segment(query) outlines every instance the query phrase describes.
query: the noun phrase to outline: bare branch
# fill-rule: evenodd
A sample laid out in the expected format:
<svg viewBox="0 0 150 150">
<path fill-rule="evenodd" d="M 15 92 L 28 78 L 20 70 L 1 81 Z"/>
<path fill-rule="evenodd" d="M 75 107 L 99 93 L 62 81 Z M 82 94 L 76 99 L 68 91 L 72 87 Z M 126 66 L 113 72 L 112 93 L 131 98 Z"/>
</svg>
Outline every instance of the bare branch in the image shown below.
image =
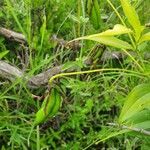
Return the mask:
<svg viewBox="0 0 150 150">
<path fill-rule="evenodd" d="M 5 29 L 7 28 L 0 27 L 0 34 L 4 36 L 6 38 L 10 40 L 15 41 L 22 43 L 26 43 L 26 39 L 24 35 L 20 33 L 15 32 L 11 30 Z"/>
<path fill-rule="evenodd" d="M 38 87 L 47 85 L 48 83 L 49 78 L 50 78 L 55 75 L 61 73 L 61 66 L 57 66 L 47 70 L 48 71 L 45 71 L 41 73 L 30 78 L 26 76 L 24 76 L 24 73 L 18 68 L 9 64 L 8 63 L 1 60 L 0 61 L 0 77 L 4 79 L 9 79 L 7 80 L 13 81 L 17 78 L 19 78 L 23 77 L 23 79 L 24 79 L 26 83 L 27 81 L 27 86 L 30 88 L 38 88 Z"/>
<path fill-rule="evenodd" d="M 42 86 L 46 86 L 48 83 L 49 79 L 53 76 L 62 72 L 62 67 L 61 66 L 57 66 L 55 67 L 54 67 L 50 69 L 46 70 L 46 71 L 32 77 L 28 80 L 28 86 L 31 87 L 35 87 L 36 88 Z"/>
<path fill-rule="evenodd" d="M 18 77 L 22 77 L 23 76 L 23 72 L 19 69 L 16 67 L 9 64 L 5 62 L 0 60 L 0 77 L 5 78 L 10 80 L 14 80 L 17 76 L 18 79 Z"/>
</svg>

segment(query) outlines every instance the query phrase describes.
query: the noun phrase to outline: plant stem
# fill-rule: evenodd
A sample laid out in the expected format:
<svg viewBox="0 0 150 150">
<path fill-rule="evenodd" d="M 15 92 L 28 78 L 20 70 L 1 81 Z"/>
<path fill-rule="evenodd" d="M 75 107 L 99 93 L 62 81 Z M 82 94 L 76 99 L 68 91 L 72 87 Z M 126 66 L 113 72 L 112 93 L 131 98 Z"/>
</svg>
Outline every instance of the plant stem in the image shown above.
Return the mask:
<svg viewBox="0 0 150 150">
<path fill-rule="evenodd" d="M 78 7 L 77 14 L 78 20 L 80 20 L 81 12 L 81 0 L 78 0 Z M 77 35 L 79 38 L 80 34 L 80 30 L 81 26 L 80 28 L 80 22 L 78 22 L 77 25 Z"/>
<path fill-rule="evenodd" d="M 82 11 L 82 15 L 84 19 L 85 17 L 85 11 L 84 0 L 81 0 Z M 80 53 L 80 60 L 82 58 L 83 52 L 83 39 L 82 41 Z M 82 36 L 86 35 L 85 34 L 85 22 L 83 22 L 83 25 Z"/>
<path fill-rule="evenodd" d="M 134 58 L 127 50 L 123 49 L 122 50 L 133 60 L 142 72 L 144 72 L 143 68 L 142 67 Z"/>
<path fill-rule="evenodd" d="M 62 73 L 55 75 L 49 79 L 49 83 L 50 85 L 53 81 L 55 79 L 60 77 L 69 76 L 82 74 L 86 74 L 98 72 L 109 71 L 118 71 L 130 73 L 136 74 L 142 76 L 147 76 L 147 74 L 140 73 L 129 70 L 117 68 L 101 68 L 103 69 L 98 69 L 85 71 L 73 72 L 66 73 Z"/>
<path fill-rule="evenodd" d="M 36 140 L 37 144 L 37 150 L 40 150 L 40 138 L 39 125 L 37 127 L 37 142 Z"/>
</svg>

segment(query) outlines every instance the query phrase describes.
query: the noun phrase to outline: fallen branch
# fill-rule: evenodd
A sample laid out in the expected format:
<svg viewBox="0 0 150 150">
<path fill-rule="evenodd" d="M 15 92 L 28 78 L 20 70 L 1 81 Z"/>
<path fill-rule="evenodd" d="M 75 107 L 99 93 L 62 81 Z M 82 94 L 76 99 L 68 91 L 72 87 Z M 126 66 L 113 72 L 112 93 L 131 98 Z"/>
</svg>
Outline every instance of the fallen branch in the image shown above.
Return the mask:
<svg viewBox="0 0 150 150">
<path fill-rule="evenodd" d="M 48 85 L 48 82 L 51 77 L 62 72 L 62 67 L 61 66 L 58 66 L 54 67 L 43 72 L 30 78 L 28 81 L 28 85 L 31 89 L 32 86 L 32 88 L 36 88 L 41 86 L 45 86 Z"/>
<path fill-rule="evenodd" d="M 19 42 L 20 43 L 26 43 L 26 39 L 24 35 L 20 33 L 15 32 L 11 30 L 1 27 L 0 28 L 0 34 L 4 36 L 6 38 L 10 40 Z"/>
<path fill-rule="evenodd" d="M 23 77 L 25 79 L 25 83 L 26 81 L 28 87 L 32 88 L 36 88 L 42 86 L 44 86 L 48 84 L 48 80 L 53 76 L 62 72 L 62 66 L 60 66 L 54 67 L 43 72 L 30 78 L 26 76 L 25 77 L 23 71 L 18 68 L 18 67 L 11 65 L 8 63 L 4 61 L 0 60 L 0 77 L 8 80 L 13 81 L 17 78 L 19 78 Z M 10 40 L 13 40 L 18 42 L 25 43 L 27 42 L 25 37 L 23 34 L 15 32 L 11 30 L 5 29 L 7 28 L 0 27 L 0 34 L 4 36 L 6 38 Z M 101 58 L 99 58 L 102 62 L 106 61 L 110 59 L 119 59 L 128 57 L 124 53 L 116 51 L 110 52 L 112 51 L 104 51 L 104 52 Z M 80 47 L 79 43 L 73 43 L 69 45 L 67 45 L 67 41 L 58 38 L 54 35 L 52 38 L 52 40 L 57 42 L 60 46 L 68 47 L 72 49 L 76 49 Z M 85 64 L 90 65 L 93 63 L 90 57 L 85 60 Z M 150 53 L 145 54 L 145 56 L 146 59 L 150 59 Z M 136 53 L 135 52 L 131 52 L 131 55 L 135 55 L 136 57 Z"/>
<path fill-rule="evenodd" d="M 23 76 L 23 72 L 21 70 L 14 66 L 9 64 L 4 61 L 1 61 L 0 59 L 0 77 L 5 78 L 10 80 L 14 80 L 16 78 L 22 77 Z"/>
<path fill-rule="evenodd" d="M 62 72 L 61 67 L 62 66 L 57 66 L 47 70 L 41 73 L 30 78 L 27 76 L 25 76 L 23 72 L 18 68 L 4 61 L 0 60 L 0 77 L 4 79 L 9 79 L 7 80 L 13 81 L 17 78 L 23 78 L 27 84 L 28 87 L 31 88 L 37 88 L 42 86 L 46 86 L 48 83 L 49 78 L 51 78 L 53 76 Z"/>
</svg>

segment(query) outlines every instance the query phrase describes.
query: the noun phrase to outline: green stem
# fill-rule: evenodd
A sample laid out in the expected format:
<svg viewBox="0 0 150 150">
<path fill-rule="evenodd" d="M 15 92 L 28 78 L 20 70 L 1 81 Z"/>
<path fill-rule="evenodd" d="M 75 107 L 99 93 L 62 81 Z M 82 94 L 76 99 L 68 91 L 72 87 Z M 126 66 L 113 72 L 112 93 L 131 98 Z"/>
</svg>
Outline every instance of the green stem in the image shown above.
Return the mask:
<svg viewBox="0 0 150 150">
<path fill-rule="evenodd" d="M 78 20 L 80 20 L 81 12 L 81 2 L 82 1 L 78 0 L 78 7 L 77 14 Z M 80 22 L 78 22 L 77 25 L 77 35 L 79 38 L 80 34 L 80 30 L 81 26 L 80 28 Z"/>
<path fill-rule="evenodd" d="M 35 123 L 33 123 L 31 127 L 31 129 L 27 140 L 28 146 L 29 148 L 30 146 L 30 138 L 35 126 Z"/>
<path fill-rule="evenodd" d="M 54 76 L 49 79 L 49 84 L 53 84 L 52 83 L 54 79 L 66 76 L 78 75 L 82 74 L 86 74 L 98 72 L 109 71 L 118 71 L 130 73 L 136 74 L 142 76 L 148 76 L 148 74 L 145 74 L 133 71 L 124 69 L 114 68 L 101 68 L 103 69 L 98 69 L 85 71 L 73 72 L 65 73 L 61 73 Z"/>
<path fill-rule="evenodd" d="M 134 58 L 127 50 L 123 49 L 122 50 L 132 59 L 142 72 L 144 72 L 144 69 L 143 68 Z"/>
<path fill-rule="evenodd" d="M 40 137 L 39 124 L 37 127 L 37 150 L 40 150 Z"/>
<path fill-rule="evenodd" d="M 81 0 L 82 11 L 82 15 L 84 19 L 86 17 L 85 14 L 85 5 L 84 0 Z M 83 52 L 83 39 L 82 41 L 80 53 L 80 60 L 82 58 Z M 86 26 L 84 21 L 83 25 L 82 36 L 86 35 L 85 34 L 85 30 Z"/>
</svg>

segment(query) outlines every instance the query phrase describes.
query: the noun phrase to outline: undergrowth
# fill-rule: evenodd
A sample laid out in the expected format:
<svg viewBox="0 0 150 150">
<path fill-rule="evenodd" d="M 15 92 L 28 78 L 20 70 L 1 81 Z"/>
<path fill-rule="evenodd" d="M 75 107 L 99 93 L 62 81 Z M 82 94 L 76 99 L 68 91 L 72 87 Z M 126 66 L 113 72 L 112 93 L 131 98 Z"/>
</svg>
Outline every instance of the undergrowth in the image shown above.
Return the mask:
<svg viewBox="0 0 150 150">
<path fill-rule="evenodd" d="M 104 72 L 76 75 L 58 79 L 53 84 L 60 89 L 63 100 L 61 108 L 55 117 L 50 118 L 32 131 L 32 124 L 35 118 L 35 114 L 40 108 L 43 99 L 39 100 L 33 98 L 33 94 L 39 96 L 44 96 L 48 87 L 44 86 L 34 89 L 28 88 L 23 78 L 10 82 L 0 78 L 0 149 L 5 150 L 18 150 L 22 149 L 27 150 L 29 149 L 34 150 L 58 149 L 62 150 L 97 149 L 128 149 L 139 149 L 148 150 L 150 147 L 149 137 L 141 134 L 129 133 L 124 133 L 104 141 L 98 142 L 99 140 L 103 139 L 109 135 L 113 135 L 113 131 L 120 133 L 120 129 L 107 125 L 117 120 L 124 102 L 124 99 L 133 88 L 139 84 L 149 82 L 149 78 L 142 76 L 136 76 L 131 73 L 119 72 Z M 12 41 L 0 36 L 0 52 L 7 51 L 6 55 L 1 59 L 15 65 L 19 68 L 24 71 L 25 75 L 30 77 L 55 66 L 64 65 L 64 71 L 69 70 L 83 71 L 101 68 L 119 68 L 138 72 L 139 68 L 131 58 L 127 56 L 117 57 L 109 53 L 118 49 L 88 41 L 81 41 L 71 45 L 60 44 L 59 40 L 55 40 L 54 36 L 62 40 L 69 41 L 78 37 L 98 33 L 113 27 L 119 20 L 116 14 L 106 0 L 100 1 L 101 24 L 93 25 L 93 20 L 87 10 L 87 1 L 83 0 L 68 0 L 64 1 L 58 0 L 0 0 L 0 26 L 24 34 L 28 43 L 22 44 Z M 150 0 L 134 0 L 133 3 L 140 17 L 142 24 L 148 23 L 150 18 L 149 8 Z M 144 64 L 145 70 L 149 70 L 149 58 L 145 59 L 145 52 L 149 51 L 150 43 L 143 43 L 140 48 L 140 58 L 135 55 L 135 59 L 143 65 Z M 119 0 L 113 1 L 115 7 L 119 12 L 122 17 L 123 13 Z M 104 54 L 107 50 L 109 56 L 106 60 Z M 123 20 L 126 22 L 127 18 L 123 16 Z M 128 40 L 126 35 L 123 40 Z M 28 58 L 25 57 L 27 53 Z"/>
</svg>

